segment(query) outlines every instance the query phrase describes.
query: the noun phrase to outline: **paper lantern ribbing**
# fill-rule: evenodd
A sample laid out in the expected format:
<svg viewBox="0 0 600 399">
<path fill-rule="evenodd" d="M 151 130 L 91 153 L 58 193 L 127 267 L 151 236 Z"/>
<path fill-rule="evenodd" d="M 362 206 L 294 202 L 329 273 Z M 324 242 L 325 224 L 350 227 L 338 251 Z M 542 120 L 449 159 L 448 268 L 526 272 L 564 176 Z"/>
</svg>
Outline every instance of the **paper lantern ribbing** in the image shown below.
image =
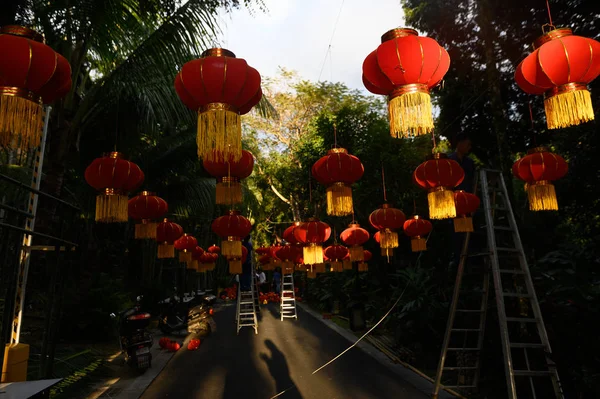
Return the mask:
<svg viewBox="0 0 600 399">
<path fill-rule="evenodd" d="M 102 157 L 96 159 L 86 168 L 84 176 L 87 183 L 95 189 L 100 192 L 96 198 L 96 204 L 95 221 L 104 223 L 127 222 L 128 218 L 128 193 L 137 189 L 144 182 L 144 174 L 137 164 L 124 159 L 124 155 L 118 152 L 112 152 Z"/>
<path fill-rule="evenodd" d="M 237 204 L 242 202 L 242 188 L 240 180 L 246 178 L 252 174 L 254 163 L 254 159 L 252 154 L 246 150 L 242 150 L 242 155 L 240 159 L 236 161 L 231 157 L 227 160 L 223 160 L 222 157 L 214 156 L 212 160 L 206 159 L 203 160 L 203 165 L 206 171 L 217 180 L 216 185 L 216 204 L 225 205 Z"/>
<path fill-rule="evenodd" d="M 336 272 L 343 272 L 343 266 L 342 262 L 345 257 L 349 255 L 349 250 L 344 245 L 334 244 L 324 249 L 324 258 L 329 262 L 331 267 L 331 271 Z"/>
<path fill-rule="evenodd" d="M 204 52 L 200 58 L 186 63 L 176 77 L 174 84 L 177 94 L 185 105 L 198 113 L 198 128 L 197 135 L 198 157 L 211 160 L 217 158 L 238 160 L 242 157 L 241 138 L 241 115 L 248 113 L 262 98 L 262 92 L 260 86 L 261 80 L 260 73 L 248 65 L 244 59 L 237 58 L 231 51 L 220 48 L 212 48 Z"/>
<path fill-rule="evenodd" d="M 221 244 L 222 250 L 222 255 L 227 258 L 233 257 L 237 258 L 241 258 L 242 254 L 242 245 L 241 241 L 250 233 L 252 226 L 248 219 L 241 215 L 239 211 L 231 210 L 227 214 L 214 220 L 211 227 L 212 227 L 213 232 L 223 239 Z"/>
<path fill-rule="evenodd" d="M 327 200 L 327 214 L 335 216 L 346 216 L 352 214 L 353 210 L 352 192 L 351 185 L 360 179 L 364 173 L 364 167 L 358 158 L 349 154 L 347 150 L 343 148 L 334 148 L 328 151 L 327 155 L 319 159 L 312 167 L 312 174 L 318 182 L 326 186 Z"/>
<path fill-rule="evenodd" d="M 529 151 L 527 155 L 513 164 L 512 170 L 514 175 L 518 178 L 526 182 L 530 210 L 535 211 L 554 210 L 558 210 L 558 205 L 554 186 L 551 182 L 561 178 L 568 172 L 568 165 L 564 159 L 560 156 L 552 153 L 543 147 L 538 147 Z"/>
<path fill-rule="evenodd" d="M 471 214 L 477 210 L 480 204 L 480 199 L 474 194 L 466 192 L 462 190 L 454 192 L 457 217 L 454 220 L 454 228 L 455 232 L 474 232 Z"/>
<path fill-rule="evenodd" d="M 162 218 L 168 210 L 168 203 L 154 193 L 147 191 L 143 191 L 135 197 L 131 198 L 128 202 L 128 213 L 130 218 L 141 221 L 135 224 L 135 233 L 134 237 L 137 239 L 156 239 L 156 231 L 158 222 L 152 220 L 154 220 Z"/>
<path fill-rule="evenodd" d="M 428 191 L 429 215 L 431 219 L 443 219 L 456 217 L 456 210 L 453 189 L 464 180 L 464 171 L 456 161 L 448 159 L 447 155 L 440 153 L 436 153 L 431 156 L 416 168 L 413 174 L 413 181 L 422 188 Z"/>
<path fill-rule="evenodd" d="M 72 86 L 70 65 L 66 59 L 44 43 L 43 36 L 30 29 L 14 25 L 0 27 L 0 93 L 0 146 L 7 148 L 14 148 L 26 151 L 39 146 L 43 127 L 43 115 L 42 104 L 48 104 L 64 96 L 70 91 Z"/>
<path fill-rule="evenodd" d="M 387 95 L 389 100 L 390 133 L 394 137 L 408 137 L 421 135 L 433 131 L 433 118 L 429 90 L 439 84 L 450 67 L 450 59 L 447 51 L 431 38 L 419 36 L 416 30 L 404 28 L 390 30 L 382 36 L 381 43 L 378 48 L 367 56 L 363 64 L 363 82 L 367 90 L 375 94 Z"/>
<path fill-rule="evenodd" d="M 373 236 L 374 240 L 379 244 L 380 244 L 381 252 L 381 256 L 383 256 L 388 257 L 388 258 L 393 256 L 393 248 L 385 248 L 381 246 L 381 231 L 377 231 Z M 389 258 L 388 261 L 389 263 Z"/>
<path fill-rule="evenodd" d="M 331 235 L 331 229 L 329 225 L 315 218 L 311 218 L 306 222 L 302 223 L 293 230 L 294 237 L 301 243 L 304 244 L 303 255 L 304 263 L 312 265 L 323 263 L 323 249 L 321 244 L 329 239 Z"/>
<path fill-rule="evenodd" d="M 417 215 L 414 215 L 413 217 L 407 220 L 404 224 L 404 230 L 407 235 L 411 238 L 411 248 L 412 252 L 418 252 L 426 250 L 426 240 L 424 236 L 430 233 L 432 229 L 432 224 L 428 220 L 421 218 Z"/>
<path fill-rule="evenodd" d="M 160 259 L 169 258 L 174 258 L 175 255 L 174 250 L 174 242 L 183 235 L 183 228 L 179 224 L 169 221 L 165 218 L 157 227 L 156 238 L 158 245 L 158 253 L 157 257 Z"/>
<path fill-rule="evenodd" d="M 196 248 L 198 243 L 196 238 L 186 233 L 174 242 L 174 248 L 179 251 L 179 261 L 183 263 L 186 262 L 190 262 L 192 259 L 192 251 Z"/>
<path fill-rule="evenodd" d="M 351 261 L 363 261 L 364 257 L 364 248 L 361 246 L 370 239 L 370 235 L 367 230 L 361 228 L 359 224 L 355 223 L 349 225 L 349 227 L 343 231 L 340 235 L 342 242 L 348 247 Z"/>
<path fill-rule="evenodd" d="M 544 102 L 548 129 L 563 128 L 589 121 L 594 119 L 594 113 L 590 94 L 586 86 L 600 74 L 600 42 L 589 38 L 573 35 L 572 30 L 567 28 L 560 28 L 549 31 L 535 41 L 533 45 L 534 51 L 525 58 L 518 66 L 515 73 L 515 79 L 520 88 L 527 93 L 537 95 L 544 95 Z"/>
<path fill-rule="evenodd" d="M 398 247 L 398 235 L 396 230 L 402 230 L 406 218 L 405 214 L 399 209 L 393 208 L 391 204 L 386 203 L 382 205 L 382 207 L 372 212 L 369 217 L 369 220 L 372 226 L 380 232 L 380 245 L 382 249 L 389 249 Z"/>
</svg>

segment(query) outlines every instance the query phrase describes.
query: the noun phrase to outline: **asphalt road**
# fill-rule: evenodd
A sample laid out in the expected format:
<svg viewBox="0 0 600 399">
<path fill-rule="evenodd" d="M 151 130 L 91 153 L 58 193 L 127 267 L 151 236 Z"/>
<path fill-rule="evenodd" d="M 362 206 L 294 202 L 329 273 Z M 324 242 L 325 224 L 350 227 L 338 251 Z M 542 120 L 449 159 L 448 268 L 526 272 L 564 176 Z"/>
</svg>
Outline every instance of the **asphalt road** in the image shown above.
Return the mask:
<svg viewBox="0 0 600 399">
<path fill-rule="evenodd" d="M 218 309 L 214 317 L 217 327 L 215 332 L 203 342 L 198 351 L 188 351 L 184 348 L 178 351 L 162 372 L 143 394 L 142 399 L 166 398 L 239 399 L 270 399 L 280 392 L 290 389 L 276 398 L 287 399 L 394 398 L 399 399 L 424 399 L 428 397 L 358 348 L 354 348 L 330 365 L 313 376 L 312 372 L 348 347 L 348 341 L 309 314 L 299 309 L 298 321 L 291 319 L 279 320 L 278 305 L 272 304 L 261 307 L 258 336 L 251 327 L 245 327 L 236 336 L 235 315 L 235 306 L 226 306 Z"/>
</svg>

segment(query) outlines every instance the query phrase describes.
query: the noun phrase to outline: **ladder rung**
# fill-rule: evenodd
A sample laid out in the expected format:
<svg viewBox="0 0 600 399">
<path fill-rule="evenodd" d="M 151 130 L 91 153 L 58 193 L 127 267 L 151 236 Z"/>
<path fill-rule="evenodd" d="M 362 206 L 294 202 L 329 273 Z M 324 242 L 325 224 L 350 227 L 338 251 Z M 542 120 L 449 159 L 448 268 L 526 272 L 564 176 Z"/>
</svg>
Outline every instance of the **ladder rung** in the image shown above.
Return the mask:
<svg viewBox="0 0 600 399">
<path fill-rule="evenodd" d="M 472 366 L 468 366 L 470 367 L 444 367 L 443 370 L 476 370 L 480 367 Z"/>
<path fill-rule="evenodd" d="M 507 252 L 520 253 L 520 250 L 516 248 L 500 247 L 496 247 L 497 251 Z"/>
<path fill-rule="evenodd" d="M 545 371 L 523 370 L 514 370 L 513 373 L 516 376 L 526 376 L 530 377 L 535 376 L 550 376 L 554 374 L 553 372 L 549 371 Z"/>
<path fill-rule="evenodd" d="M 546 345 L 541 343 L 512 343 L 509 345 L 513 348 L 542 348 L 542 349 L 546 347 Z"/>
<path fill-rule="evenodd" d="M 526 274 L 521 270 L 517 270 L 503 269 L 499 269 L 499 272 L 502 273 L 513 274 L 517 274 L 521 275 Z"/>
<path fill-rule="evenodd" d="M 506 320 L 510 322 L 538 322 L 538 319 L 534 318 L 530 318 L 514 317 L 507 317 Z"/>
<path fill-rule="evenodd" d="M 443 385 L 444 388 L 453 389 L 473 389 L 478 387 L 475 385 Z"/>
<path fill-rule="evenodd" d="M 448 351 L 478 351 L 481 349 L 479 348 L 447 348 Z"/>
<path fill-rule="evenodd" d="M 465 332 L 477 332 L 482 330 L 478 329 L 458 328 L 460 329 L 453 329 L 450 331 Z"/>
<path fill-rule="evenodd" d="M 509 226 L 501 226 L 493 225 L 493 228 L 496 230 L 509 231 L 513 231 L 513 229 Z M 481 226 L 482 229 L 487 228 L 487 226 L 489 225 L 485 224 Z"/>
<path fill-rule="evenodd" d="M 482 253 L 478 253 L 470 254 L 468 256 L 469 258 L 473 257 L 488 256 L 490 255 L 490 252 L 480 252 Z"/>
<path fill-rule="evenodd" d="M 483 311 L 480 309 L 457 309 L 456 312 L 469 313 L 479 313 Z"/>
<path fill-rule="evenodd" d="M 510 297 L 527 298 L 531 298 L 531 295 L 530 295 L 526 293 L 505 292 L 503 292 L 502 295 L 506 297 Z"/>
</svg>

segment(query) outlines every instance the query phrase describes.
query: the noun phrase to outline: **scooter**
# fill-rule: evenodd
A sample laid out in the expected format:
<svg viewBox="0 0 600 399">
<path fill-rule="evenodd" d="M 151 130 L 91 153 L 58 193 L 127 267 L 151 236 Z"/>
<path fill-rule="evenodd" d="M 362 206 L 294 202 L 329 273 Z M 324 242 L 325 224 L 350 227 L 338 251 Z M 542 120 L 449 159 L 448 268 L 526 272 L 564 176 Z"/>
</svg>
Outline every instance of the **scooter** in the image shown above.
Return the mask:
<svg viewBox="0 0 600 399">
<path fill-rule="evenodd" d="M 152 356 L 150 352 L 153 342 L 153 337 L 146 329 L 149 325 L 151 316 L 150 313 L 142 311 L 139 305 L 140 298 L 138 296 L 138 304 L 132 308 L 126 310 L 119 313 L 118 317 L 113 312 L 110 316 L 114 319 L 118 319 L 119 341 L 121 350 L 125 353 L 125 360 L 130 366 L 139 370 L 144 370 L 151 367 Z"/>
<path fill-rule="evenodd" d="M 164 334 L 179 335 L 196 334 L 207 335 L 211 333 L 212 329 L 210 320 L 214 312 L 211 305 L 217 298 L 213 295 L 207 295 L 201 294 L 191 297 L 186 297 L 181 301 L 175 296 L 161 302 L 166 307 L 161 314 L 159 321 L 159 328 Z"/>
</svg>

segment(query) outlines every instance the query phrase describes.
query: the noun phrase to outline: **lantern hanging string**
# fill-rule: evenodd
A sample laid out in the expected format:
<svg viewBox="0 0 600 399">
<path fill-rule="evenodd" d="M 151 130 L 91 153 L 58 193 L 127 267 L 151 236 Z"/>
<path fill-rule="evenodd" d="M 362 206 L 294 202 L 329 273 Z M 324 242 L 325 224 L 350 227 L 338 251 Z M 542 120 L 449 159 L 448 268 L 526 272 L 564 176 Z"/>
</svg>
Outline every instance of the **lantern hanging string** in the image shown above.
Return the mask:
<svg viewBox="0 0 600 399">
<path fill-rule="evenodd" d="M 529 105 L 529 110 L 531 126 L 531 133 L 532 143 L 535 148 L 536 146 L 536 140 L 534 123 L 532 107 L 531 100 L 528 105 Z"/>
<path fill-rule="evenodd" d="M 333 125 L 334 137 L 334 148 L 337 148 L 337 131 L 336 124 L 335 121 Z"/>
<path fill-rule="evenodd" d="M 385 176 L 383 164 L 382 162 L 382 182 L 383 190 L 384 202 L 387 202 L 387 196 L 385 180 Z"/>
<path fill-rule="evenodd" d="M 333 40 L 341 14 L 344 3 L 345 0 L 342 0 L 338 14 L 335 22 L 334 25 L 332 33 L 327 49 L 321 68 L 317 82 L 321 80 L 322 73 L 327 59 L 327 57 L 330 53 L 331 49 L 331 45 Z"/>
<path fill-rule="evenodd" d="M 416 200 L 413 196 L 413 215 L 416 215 L 417 214 L 416 201 Z"/>
<path fill-rule="evenodd" d="M 549 21 L 550 26 L 554 26 L 553 23 L 552 19 L 550 6 L 549 4 L 549 0 L 546 0 L 546 5 Z"/>
<path fill-rule="evenodd" d="M 432 154 L 434 154 L 437 146 L 435 137 L 435 133 L 433 130 L 431 134 L 432 136 L 432 144 L 433 142 Z"/>
</svg>

